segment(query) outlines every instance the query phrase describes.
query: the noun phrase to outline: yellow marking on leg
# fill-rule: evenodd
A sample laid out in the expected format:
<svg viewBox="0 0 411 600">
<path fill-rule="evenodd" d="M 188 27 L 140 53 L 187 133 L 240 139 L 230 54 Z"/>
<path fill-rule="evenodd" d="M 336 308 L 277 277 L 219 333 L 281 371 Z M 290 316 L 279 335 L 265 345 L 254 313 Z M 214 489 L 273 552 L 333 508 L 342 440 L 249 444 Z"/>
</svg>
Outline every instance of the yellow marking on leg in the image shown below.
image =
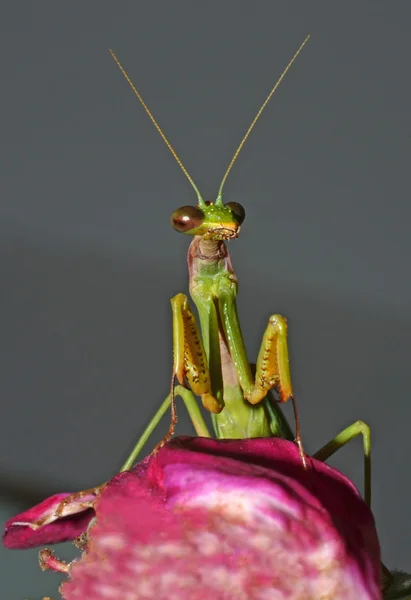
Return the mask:
<svg viewBox="0 0 411 600">
<path fill-rule="evenodd" d="M 202 402 L 206 409 L 213 413 L 220 413 L 224 406 L 213 395 L 211 385 L 210 375 L 206 356 L 195 318 L 189 306 L 187 297 L 183 294 L 177 294 L 171 301 L 173 317 L 173 349 L 174 361 L 173 372 L 182 386 L 186 379 L 195 395 L 201 396 Z"/>
</svg>

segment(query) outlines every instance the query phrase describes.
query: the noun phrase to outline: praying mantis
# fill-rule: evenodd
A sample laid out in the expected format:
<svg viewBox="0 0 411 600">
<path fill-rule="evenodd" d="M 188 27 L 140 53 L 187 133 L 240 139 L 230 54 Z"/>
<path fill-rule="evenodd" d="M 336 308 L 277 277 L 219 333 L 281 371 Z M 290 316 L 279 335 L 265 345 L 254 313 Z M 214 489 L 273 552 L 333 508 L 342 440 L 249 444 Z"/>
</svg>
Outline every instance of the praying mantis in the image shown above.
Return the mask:
<svg viewBox="0 0 411 600">
<path fill-rule="evenodd" d="M 281 315 L 271 315 L 265 331 L 254 371 L 247 357 L 236 305 L 237 280 L 225 241 L 238 237 L 245 215 L 244 207 L 235 202 L 223 203 L 223 187 L 232 168 L 247 139 L 266 106 L 309 39 L 308 35 L 285 68 L 251 123 L 235 152 L 221 182 L 215 202 L 205 202 L 197 187 L 114 52 L 110 50 L 111 55 L 150 119 L 193 188 L 197 197 L 197 206 L 183 206 L 172 213 L 171 224 L 179 232 L 193 236 L 188 252 L 189 290 L 198 311 L 201 328 L 201 334 L 186 295 L 179 293 L 171 299 L 173 332 L 173 366 L 170 393 L 155 414 L 122 467 L 121 471 L 130 469 L 160 420 L 170 407 L 172 415 L 170 429 L 162 444 L 173 435 L 176 419 L 175 395 L 181 396 L 198 436 L 211 437 L 195 396 L 200 396 L 203 406 L 210 413 L 215 436 L 220 439 L 234 438 L 277 437 L 295 441 L 298 446 L 303 467 L 308 468 L 302 443 L 298 412 L 292 388 L 289 364 L 287 336 L 287 320 Z M 312 456 L 324 461 L 358 435 L 362 435 L 364 460 L 364 499 L 369 506 L 371 499 L 371 452 L 370 429 L 363 421 L 358 420 L 343 430 Z M 293 403 L 295 419 L 295 436 L 278 404 L 289 400 Z M 269 393 L 273 388 L 279 393 L 277 402 Z"/>
<path fill-rule="evenodd" d="M 303 468 L 308 471 L 309 464 L 302 444 L 298 411 L 293 392 L 290 373 L 287 336 L 287 320 L 279 314 L 271 315 L 264 333 L 255 368 L 250 363 L 247 356 L 236 305 L 237 281 L 226 242 L 238 237 L 245 218 L 245 209 L 234 200 L 223 204 L 223 189 L 228 176 L 254 126 L 285 76 L 308 41 L 308 35 L 286 67 L 263 103 L 240 142 L 222 179 L 215 202 L 204 201 L 196 185 L 114 53 L 109 51 L 160 135 L 196 193 L 198 203 L 194 206 L 184 206 L 174 211 L 171 217 L 172 227 L 179 232 L 193 236 L 188 252 L 189 290 L 198 311 L 201 333 L 186 295 L 181 292 L 171 299 L 173 336 L 173 362 L 170 393 L 158 409 L 119 472 L 131 469 L 137 457 L 161 419 L 171 406 L 171 426 L 160 446 L 172 436 L 177 421 L 175 395 L 181 396 L 198 436 L 211 437 L 196 398 L 200 397 L 204 408 L 210 413 L 215 437 L 221 439 L 271 437 L 278 437 L 297 443 Z M 363 421 L 358 420 L 342 431 L 312 456 L 318 460 L 325 461 L 339 449 L 361 433 L 363 441 L 364 467 L 364 500 L 369 506 L 371 501 L 371 452 L 370 429 Z M 14 522 L 15 526 L 26 526 L 36 530 L 57 520 L 95 506 L 94 501 L 106 484 L 67 496 L 53 510 L 47 511 L 38 521 Z M 71 565 L 54 559 L 50 551 L 45 548 L 40 555 L 41 567 L 68 573 Z M 278 405 L 291 400 L 295 417 L 295 435 Z M 393 578 L 387 568 L 382 565 L 385 588 Z M 278 401 L 270 394 L 274 388 L 278 394 Z M 89 530 L 93 525 L 95 518 L 89 523 Z"/>
</svg>

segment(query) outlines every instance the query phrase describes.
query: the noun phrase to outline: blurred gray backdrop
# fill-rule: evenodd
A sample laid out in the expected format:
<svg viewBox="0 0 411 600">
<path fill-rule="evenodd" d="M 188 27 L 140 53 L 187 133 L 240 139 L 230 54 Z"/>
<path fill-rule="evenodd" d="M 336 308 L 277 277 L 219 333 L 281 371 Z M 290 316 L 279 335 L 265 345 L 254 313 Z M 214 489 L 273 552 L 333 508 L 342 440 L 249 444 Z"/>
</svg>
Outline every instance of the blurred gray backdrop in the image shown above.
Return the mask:
<svg viewBox="0 0 411 600">
<path fill-rule="evenodd" d="M 312 452 L 353 421 L 362 417 L 373 429 L 373 506 L 387 566 L 411 570 L 410 475 L 410 347 L 411 335 L 410 232 L 410 97 L 409 52 L 411 5 L 408 1 L 318 2 L 173 1 L 60 3 L 62 2 L 4 2 L 1 9 L 1 141 L 1 310 L 0 314 L 2 435 L 0 441 L 2 512 L 4 519 L 53 492 L 91 487 L 114 474 L 168 390 L 171 365 L 170 296 L 187 289 L 186 253 L 189 239 L 172 231 L 168 217 L 178 206 L 196 202 L 192 190 L 107 52 L 113 47 L 206 198 L 214 199 L 220 180 L 239 140 L 276 79 L 308 32 L 313 36 L 271 102 L 234 167 L 225 188 L 225 200 L 242 202 L 248 214 L 240 238 L 229 246 L 240 281 L 239 306 L 250 359 L 255 359 L 269 313 L 278 311 L 289 317 L 292 370 L 306 447 Z M 1 597 L 10 600 L 33 599 L 55 594 L 59 577 L 39 572 L 35 552 L 1 551 Z M 331 461 L 362 488 L 362 453 L 359 439 Z M 192 432 L 181 405 L 178 432 Z M 58 553 L 67 558 L 71 550 L 65 545 Z M 167 420 L 152 443 L 158 440 L 168 425 Z"/>
</svg>

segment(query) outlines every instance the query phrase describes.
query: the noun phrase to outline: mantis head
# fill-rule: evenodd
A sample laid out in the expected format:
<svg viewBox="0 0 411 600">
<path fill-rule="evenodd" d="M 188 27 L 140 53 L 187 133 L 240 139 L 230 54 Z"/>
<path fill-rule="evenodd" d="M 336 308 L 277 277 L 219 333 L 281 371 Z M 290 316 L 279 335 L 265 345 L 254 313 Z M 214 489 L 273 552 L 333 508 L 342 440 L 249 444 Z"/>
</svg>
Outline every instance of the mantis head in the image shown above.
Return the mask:
<svg viewBox="0 0 411 600">
<path fill-rule="evenodd" d="M 184 206 L 178 209 L 172 214 L 171 221 L 173 228 L 180 232 L 191 235 L 200 236 L 204 239 L 216 241 L 237 238 L 242 223 L 245 217 L 245 210 L 240 204 L 233 202 L 222 204 L 222 191 L 229 173 L 247 139 L 266 106 L 286 74 L 307 42 L 310 36 L 307 36 L 296 52 L 267 96 L 240 142 L 223 177 L 215 203 L 204 201 L 192 178 L 168 140 L 137 89 L 111 49 L 110 53 L 158 132 L 179 166 L 197 194 L 198 202 L 197 206 Z"/>
<path fill-rule="evenodd" d="M 241 225 L 245 217 L 245 210 L 241 204 L 234 202 L 224 204 L 218 200 L 214 203 L 201 201 L 195 206 L 185 206 L 181 207 L 174 212 L 171 217 L 171 223 L 173 228 L 182 233 L 196 236 L 200 236 L 204 239 L 212 240 L 216 241 L 221 240 L 228 240 L 238 237 Z"/>
</svg>

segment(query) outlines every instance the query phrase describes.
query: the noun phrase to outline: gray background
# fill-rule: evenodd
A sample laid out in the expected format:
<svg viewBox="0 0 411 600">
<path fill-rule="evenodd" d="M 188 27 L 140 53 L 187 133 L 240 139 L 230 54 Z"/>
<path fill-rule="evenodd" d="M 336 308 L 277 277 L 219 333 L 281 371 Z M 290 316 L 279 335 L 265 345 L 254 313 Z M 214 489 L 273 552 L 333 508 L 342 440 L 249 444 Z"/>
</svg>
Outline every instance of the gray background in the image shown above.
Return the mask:
<svg viewBox="0 0 411 600">
<path fill-rule="evenodd" d="M 410 2 L 233 2 L 7 2 L 1 8 L 1 199 L 0 203 L 1 265 L 1 363 L 2 435 L 0 440 L 2 507 L 4 518 L 57 490 L 75 490 L 98 484 L 114 473 L 168 389 L 171 364 L 170 296 L 187 288 L 185 256 L 189 240 L 170 229 L 169 216 L 176 207 L 196 201 L 190 187 L 109 56 L 108 47 L 114 49 L 152 109 L 206 198 L 214 199 L 219 182 L 235 148 L 263 99 L 307 33 L 313 37 L 271 102 L 235 166 L 225 189 L 225 201 L 235 200 L 245 205 L 248 215 L 239 240 L 229 245 L 240 282 L 239 306 L 250 357 L 254 360 L 269 313 L 278 311 L 289 317 L 292 370 L 306 447 L 311 452 L 358 417 L 368 422 L 373 428 L 373 504 L 386 564 L 410 570 L 411 531 L 409 502 L 411 286 L 409 275 L 410 237 L 409 233 L 410 107 L 409 49 L 411 6 Z M 58 576 L 40 574 L 34 552 L 1 551 L 1 598 L 19 600 L 53 594 Z M 358 440 L 332 461 L 362 488 L 361 444 Z M 181 406 L 179 432 L 191 432 Z"/>
</svg>

